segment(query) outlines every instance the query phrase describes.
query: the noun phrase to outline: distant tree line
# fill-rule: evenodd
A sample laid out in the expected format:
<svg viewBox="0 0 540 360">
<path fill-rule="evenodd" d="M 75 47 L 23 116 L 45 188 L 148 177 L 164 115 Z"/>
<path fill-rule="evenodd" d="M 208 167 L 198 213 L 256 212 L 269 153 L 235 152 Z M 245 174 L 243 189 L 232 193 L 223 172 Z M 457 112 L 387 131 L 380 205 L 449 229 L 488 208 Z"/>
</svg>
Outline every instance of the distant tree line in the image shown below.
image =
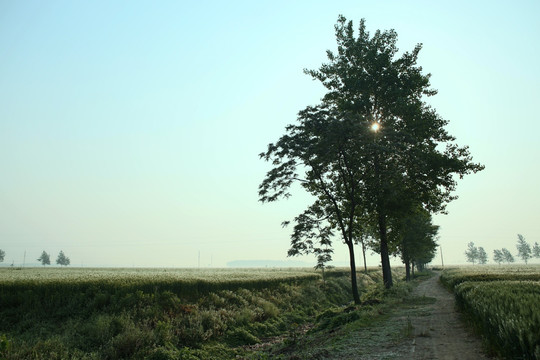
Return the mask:
<svg viewBox="0 0 540 360">
<path fill-rule="evenodd" d="M 66 256 L 63 251 L 60 251 L 57 258 L 56 263 L 57 264 L 62 266 L 66 266 L 70 265 L 70 261 L 69 257 Z M 43 266 L 51 264 L 50 259 L 50 255 L 45 251 L 43 251 L 40 257 L 37 259 Z M 0 250 L 0 262 L 3 262 L 5 258 L 5 251 L 1 249 Z"/>
<path fill-rule="evenodd" d="M 520 234 L 517 234 L 518 240 L 516 246 L 518 252 L 517 256 L 523 260 L 527 264 L 529 259 L 534 258 L 540 258 L 540 245 L 536 241 L 533 246 L 526 242 L 524 236 Z M 481 247 L 476 247 L 474 242 L 470 242 L 465 253 L 467 261 L 468 262 L 483 264 L 488 263 L 488 258 L 485 250 Z M 499 264 L 504 263 L 512 263 L 515 261 L 513 256 L 507 248 L 493 250 L 493 261 Z"/>
<path fill-rule="evenodd" d="M 70 265 L 70 258 L 66 257 L 63 251 L 60 251 L 57 258 L 56 263 L 57 264 L 62 266 L 66 266 Z M 43 251 L 41 255 L 37 260 L 40 261 L 43 266 L 48 265 L 50 265 L 50 255 L 45 251 Z"/>
</svg>

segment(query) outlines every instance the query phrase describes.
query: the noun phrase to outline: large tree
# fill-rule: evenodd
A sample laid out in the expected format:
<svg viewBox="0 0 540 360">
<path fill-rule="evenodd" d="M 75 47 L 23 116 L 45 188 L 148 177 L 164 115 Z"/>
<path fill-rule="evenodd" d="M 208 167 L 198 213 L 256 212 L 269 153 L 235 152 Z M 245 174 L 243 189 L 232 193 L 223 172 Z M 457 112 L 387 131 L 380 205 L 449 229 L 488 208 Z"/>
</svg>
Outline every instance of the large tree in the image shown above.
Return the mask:
<svg viewBox="0 0 540 360">
<path fill-rule="evenodd" d="M 316 199 L 301 216 L 295 219 L 299 228 L 294 231 L 291 246 L 293 253 L 307 252 L 326 246 L 332 246 L 332 237 L 326 234 L 336 229 L 349 250 L 354 301 L 360 301 L 357 297 L 354 254 L 354 245 L 356 241 L 355 222 L 365 219 L 376 229 L 385 286 L 390 288 L 393 284 L 389 261 L 388 234 L 389 219 L 400 218 L 414 203 L 431 212 L 444 211 L 446 203 L 455 198 L 451 193 L 456 185 L 456 178 L 483 169 L 481 165 L 473 163 L 467 147 L 459 147 L 452 142 L 456 140 L 443 129 L 447 123 L 423 100 L 437 93 L 429 87 L 429 74 L 422 74 L 422 69 L 416 64 L 421 45 L 397 58 L 397 34 L 393 31 L 378 31 L 371 37 L 362 19 L 356 36 L 351 22 L 340 16 L 335 27 L 337 53 L 327 51 L 328 62 L 316 70 L 304 70 L 308 74 L 320 81 L 327 90 L 319 105 L 309 107 L 299 112 L 297 124 L 286 126 L 286 133 L 275 143 L 270 144 L 261 157 L 273 164 L 259 188 L 260 201 L 267 202 L 290 196 L 289 189 L 297 181 Z"/>
<path fill-rule="evenodd" d="M 5 253 L 4 251 L 0 249 L 0 262 L 3 262 L 5 257 Z"/>
</svg>

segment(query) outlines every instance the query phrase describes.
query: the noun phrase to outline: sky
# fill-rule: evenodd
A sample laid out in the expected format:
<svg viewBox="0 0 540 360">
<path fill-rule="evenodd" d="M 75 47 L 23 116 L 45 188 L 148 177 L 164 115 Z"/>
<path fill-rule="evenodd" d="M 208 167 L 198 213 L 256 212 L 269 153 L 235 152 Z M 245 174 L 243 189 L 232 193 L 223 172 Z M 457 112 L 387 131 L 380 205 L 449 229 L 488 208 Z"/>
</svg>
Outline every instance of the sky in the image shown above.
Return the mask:
<svg viewBox="0 0 540 360">
<path fill-rule="evenodd" d="M 335 50 L 334 26 L 340 13 L 357 24 L 364 17 L 369 31 L 396 29 L 400 51 L 412 50 L 417 43 L 424 44 L 418 60 L 439 94 L 426 100 L 449 122 L 448 130 L 461 146 L 468 145 L 475 162 L 485 164 L 486 170 L 460 180 L 455 194 L 460 198 L 448 205 L 448 215 L 435 215 L 445 264 L 463 264 L 468 241 L 484 247 L 491 259 L 493 250 L 507 247 L 514 255 L 518 232 L 530 243 L 540 242 L 539 138 L 540 124 L 537 108 L 540 97 L 540 3 L 536 1 L 332 1 L 70 1 L 0 1 L 0 247 L 6 254 L 3 265 L 32 264 L 45 250 L 54 262 L 60 249 L 71 259 L 72 266 L 97 266 L 222 267 L 234 260 L 287 260 L 291 229 L 283 229 L 280 222 L 293 219 L 313 200 L 297 187 L 290 199 L 268 204 L 258 202 L 258 186 L 271 166 L 257 156 L 285 132 L 285 126 L 295 122 L 298 110 L 319 103 L 325 88 L 303 73 L 303 69 L 316 69 L 326 61 L 326 50 Z M 335 263 L 348 261 L 347 248 L 335 239 Z M 367 265 L 377 266 L 380 258 L 370 254 Z M 313 257 L 294 259 L 313 263 Z M 440 250 L 433 263 L 440 264 Z"/>
</svg>

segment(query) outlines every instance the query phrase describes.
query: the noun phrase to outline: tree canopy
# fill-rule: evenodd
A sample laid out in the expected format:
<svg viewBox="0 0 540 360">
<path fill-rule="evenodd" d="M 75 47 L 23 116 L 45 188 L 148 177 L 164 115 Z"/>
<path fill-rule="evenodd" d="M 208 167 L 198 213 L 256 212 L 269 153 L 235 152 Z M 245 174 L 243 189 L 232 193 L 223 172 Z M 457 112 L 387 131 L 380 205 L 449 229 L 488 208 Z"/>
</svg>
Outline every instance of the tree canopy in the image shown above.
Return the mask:
<svg viewBox="0 0 540 360">
<path fill-rule="evenodd" d="M 532 256 L 536 258 L 540 258 L 540 246 L 537 241 L 535 243 L 532 250 Z"/>
<path fill-rule="evenodd" d="M 479 254 L 478 249 L 475 245 L 474 242 L 469 242 L 468 245 L 467 249 L 465 252 L 466 258 L 468 262 L 472 262 L 474 265 L 478 259 Z"/>
<path fill-rule="evenodd" d="M 524 236 L 520 234 L 518 234 L 518 241 L 516 247 L 518 251 L 518 256 L 527 263 L 529 259 L 533 257 L 532 252 L 530 245 L 526 242 Z"/>
<path fill-rule="evenodd" d="M 376 31 L 372 37 L 366 29 L 365 21 L 361 19 L 357 36 L 353 28 L 353 23 L 341 15 L 335 27 L 337 52 L 327 51 L 328 61 L 317 70 L 303 70 L 328 89 L 320 104 L 307 107 L 298 114 L 297 122 L 285 128 L 286 133 L 277 142 L 269 144 L 267 150 L 259 155 L 273 166 L 259 186 L 259 200 L 266 203 L 290 196 L 291 185 L 297 181 L 314 199 L 314 203 L 296 218 L 289 255 L 318 251 L 327 247 L 326 255 L 330 255 L 334 231 L 349 248 L 354 301 L 360 301 L 357 297 L 354 252 L 353 245 L 358 241 L 358 222 L 364 222 L 375 230 L 383 271 L 384 284 L 388 287 L 392 286 L 389 256 L 388 231 L 389 222 L 406 216 L 414 209 L 420 207 L 429 212 L 444 211 L 446 204 L 456 198 L 452 193 L 456 186 L 456 178 L 481 170 L 484 166 L 473 163 L 467 147 L 459 147 L 443 127 L 449 122 L 443 119 L 425 102 L 425 98 L 437 94 L 429 85 L 430 74 L 422 74 L 422 68 L 416 64 L 421 45 L 397 57 L 397 35 L 394 30 Z"/>
<path fill-rule="evenodd" d="M 408 215 L 401 218 L 399 222 L 393 224 L 393 228 L 390 238 L 396 245 L 396 253 L 400 255 L 401 259 L 405 265 L 406 271 L 406 279 L 410 279 L 411 266 L 416 266 L 421 269 L 432 260 L 435 255 L 437 244 L 435 238 L 438 232 L 439 227 L 432 224 L 432 218 L 430 213 L 421 208 L 417 208 Z"/>
<path fill-rule="evenodd" d="M 479 264 L 486 264 L 488 261 L 488 257 L 486 252 L 483 247 L 479 247 L 478 250 L 478 260 Z"/>
<path fill-rule="evenodd" d="M 70 259 L 67 257 L 65 255 L 63 251 L 60 251 L 57 258 L 56 263 L 59 265 L 66 266 L 70 264 Z"/>
<path fill-rule="evenodd" d="M 503 254 L 501 250 L 496 249 L 496 250 L 493 251 L 493 259 L 496 263 L 501 264 L 505 259 Z"/>
<path fill-rule="evenodd" d="M 505 262 L 509 263 L 513 263 L 515 261 L 514 258 L 510 252 L 510 251 L 505 248 L 502 248 L 501 251 Z"/>
<path fill-rule="evenodd" d="M 48 265 L 50 265 L 50 258 L 49 254 L 47 254 L 44 250 L 41 255 L 37 260 L 41 262 L 43 266 Z"/>
</svg>

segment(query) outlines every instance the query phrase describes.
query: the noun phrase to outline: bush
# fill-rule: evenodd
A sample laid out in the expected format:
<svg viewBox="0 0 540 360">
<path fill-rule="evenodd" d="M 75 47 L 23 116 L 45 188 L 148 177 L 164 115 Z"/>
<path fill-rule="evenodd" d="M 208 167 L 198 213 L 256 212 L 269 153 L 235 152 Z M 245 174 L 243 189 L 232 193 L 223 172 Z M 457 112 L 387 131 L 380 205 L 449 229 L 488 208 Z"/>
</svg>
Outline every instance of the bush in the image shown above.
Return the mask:
<svg viewBox="0 0 540 360">
<path fill-rule="evenodd" d="M 252 345 L 260 342 L 260 340 L 243 327 L 242 327 L 231 330 L 227 335 L 226 338 L 227 343 L 232 346 L 248 345 Z"/>
</svg>

